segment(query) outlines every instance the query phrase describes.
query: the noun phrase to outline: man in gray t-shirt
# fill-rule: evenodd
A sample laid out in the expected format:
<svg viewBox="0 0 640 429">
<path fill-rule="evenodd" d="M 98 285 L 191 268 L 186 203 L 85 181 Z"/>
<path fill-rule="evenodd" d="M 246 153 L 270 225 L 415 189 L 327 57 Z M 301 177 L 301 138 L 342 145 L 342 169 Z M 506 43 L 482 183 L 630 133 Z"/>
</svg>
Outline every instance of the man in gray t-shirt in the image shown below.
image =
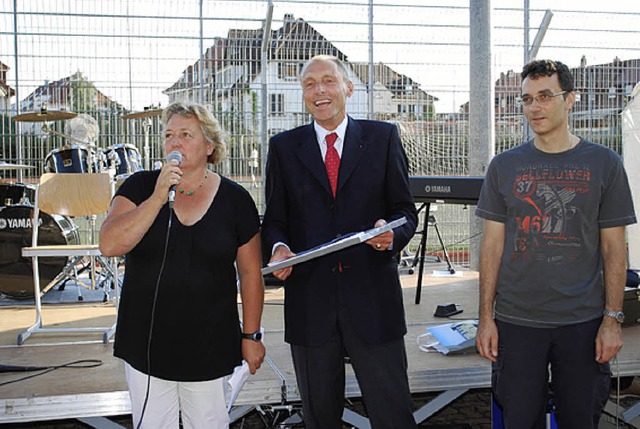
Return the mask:
<svg viewBox="0 0 640 429">
<path fill-rule="evenodd" d="M 605 147 L 580 139 L 568 130 L 568 114 L 575 100 L 572 75 L 566 66 L 559 62 L 540 60 L 525 65 L 522 74 L 522 103 L 525 115 L 534 133 L 534 139 L 495 157 L 489 166 L 476 212 L 486 222 L 480 264 L 480 315 L 477 344 L 480 354 L 492 361 L 492 386 L 495 398 L 503 413 L 505 428 L 536 428 L 544 421 L 549 392 L 547 367 L 551 368 L 551 384 L 558 422 L 562 428 L 595 429 L 608 394 L 610 372 L 608 363 L 622 347 L 621 321 L 626 269 L 625 226 L 636 222 L 627 176 L 618 155 Z"/>
</svg>

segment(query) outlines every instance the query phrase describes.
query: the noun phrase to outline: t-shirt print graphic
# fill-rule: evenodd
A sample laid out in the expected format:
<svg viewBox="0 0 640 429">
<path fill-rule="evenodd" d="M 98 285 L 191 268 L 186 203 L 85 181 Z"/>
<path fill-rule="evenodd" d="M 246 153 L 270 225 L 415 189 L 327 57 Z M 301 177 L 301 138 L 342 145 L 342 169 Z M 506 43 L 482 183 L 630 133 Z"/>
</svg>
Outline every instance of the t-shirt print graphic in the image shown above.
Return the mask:
<svg viewBox="0 0 640 429">
<path fill-rule="evenodd" d="M 513 187 L 514 196 L 523 202 L 516 219 L 516 229 L 515 246 L 517 252 L 528 253 L 531 258 L 544 259 L 550 262 L 557 262 L 575 257 L 577 252 L 566 251 L 572 248 L 578 250 L 583 244 L 578 234 L 573 232 L 571 222 L 580 211 L 575 199 L 589 192 L 590 174 L 587 166 L 566 165 L 530 164 L 519 168 Z"/>
</svg>

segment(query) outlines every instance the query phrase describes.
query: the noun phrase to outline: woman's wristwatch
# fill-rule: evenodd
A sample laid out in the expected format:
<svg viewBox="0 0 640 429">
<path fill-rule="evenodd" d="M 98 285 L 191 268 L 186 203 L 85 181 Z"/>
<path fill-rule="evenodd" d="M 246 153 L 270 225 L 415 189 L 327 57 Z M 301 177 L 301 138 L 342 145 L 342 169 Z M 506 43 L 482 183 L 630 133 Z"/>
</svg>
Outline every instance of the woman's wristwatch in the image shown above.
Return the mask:
<svg viewBox="0 0 640 429">
<path fill-rule="evenodd" d="M 241 338 L 243 339 L 250 340 L 258 342 L 262 340 L 262 336 L 263 336 L 262 332 L 259 330 L 253 333 L 241 333 Z"/>
</svg>

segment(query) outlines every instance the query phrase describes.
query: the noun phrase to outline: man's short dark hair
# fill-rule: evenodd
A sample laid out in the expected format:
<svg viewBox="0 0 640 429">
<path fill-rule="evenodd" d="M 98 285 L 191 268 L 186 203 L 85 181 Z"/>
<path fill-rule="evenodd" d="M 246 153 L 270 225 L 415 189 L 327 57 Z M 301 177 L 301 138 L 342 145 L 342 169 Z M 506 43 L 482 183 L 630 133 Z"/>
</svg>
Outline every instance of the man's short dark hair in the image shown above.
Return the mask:
<svg viewBox="0 0 640 429">
<path fill-rule="evenodd" d="M 553 74 L 557 74 L 559 83 L 562 90 L 570 92 L 574 91 L 574 79 L 568 67 L 560 61 L 546 60 L 534 60 L 524 66 L 521 74 L 522 82 L 528 77 L 534 79 L 544 76 L 552 76 Z"/>
</svg>

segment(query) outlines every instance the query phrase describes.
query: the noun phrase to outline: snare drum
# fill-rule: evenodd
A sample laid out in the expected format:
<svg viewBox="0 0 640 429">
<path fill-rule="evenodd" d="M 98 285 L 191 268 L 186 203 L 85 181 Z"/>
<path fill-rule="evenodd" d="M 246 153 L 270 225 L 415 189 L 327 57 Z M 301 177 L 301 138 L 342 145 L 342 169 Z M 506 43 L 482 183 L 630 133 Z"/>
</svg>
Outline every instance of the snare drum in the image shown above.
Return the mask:
<svg viewBox="0 0 640 429">
<path fill-rule="evenodd" d="M 8 296 L 21 299 L 34 297 L 32 264 L 31 259 L 22 257 L 22 247 L 31 246 L 32 232 L 32 213 L 33 207 L 29 205 L 16 205 L 0 208 L 0 292 Z M 50 215 L 41 211 L 38 238 L 38 245 L 71 245 L 80 243 L 78 228 L 69 218 L 57 215 Z M 47 284 L 57 276 L 67 264 L 68 258 L 64 257 L 39 258 L 41 284 Z"/>
<path fill-rule="evenodd" d="M 0 207 L 5 206 L 10 206 L 18 204 L 28 204 L 34 201 L 35 197 L 35 186 L 22 184 L 0 184 Z"/>
<path fill-rule="evenodd" d="M 45 159 L 45 171 L 52 173 L 87 173 L 96 171 L 94 166 L 90 170 L 89 151 L 85 145 L 72 145 L 70 146 L 65 146 L 61 148 L 52 150 Z"/>
<path fill-rule="evenodd" d="M 143 169 L 140 154 L 136 147 L 130 144 L 116 144 L 105 149 L 104 152 L 106 159 L 107 165 L 109 169 L 113 168 L 115 171 L 115 175 L 116 179 L 125 178 L 134 173 Z"/>
</svg>

